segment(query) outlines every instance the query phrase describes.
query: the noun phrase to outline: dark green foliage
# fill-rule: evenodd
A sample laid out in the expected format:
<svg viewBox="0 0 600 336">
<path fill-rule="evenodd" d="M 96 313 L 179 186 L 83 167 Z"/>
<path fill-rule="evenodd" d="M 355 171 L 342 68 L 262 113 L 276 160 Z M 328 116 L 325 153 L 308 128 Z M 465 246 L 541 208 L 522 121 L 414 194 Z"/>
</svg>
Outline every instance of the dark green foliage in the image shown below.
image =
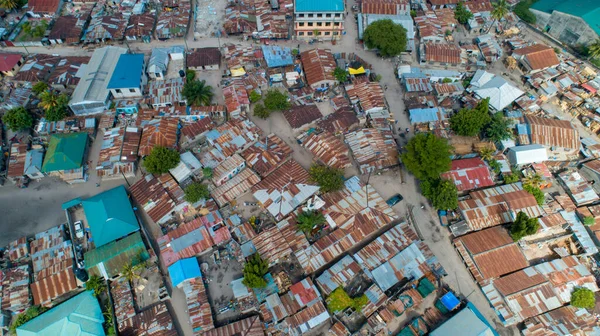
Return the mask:
<svg viewBox="0 0 600 336">
<path fill-rule="evenodd" d="M 458 22 L 462 24 L 466 24 L 470 18 L 471 19 L 473 17 L 473 13 L 468 10 L 464 5 L 464 4 L 461 0 L 457 5 L 454 12 L 455 16 L 455 18 Z"/>
<path fill-rule="evenodd" d="M 543 192 L 542 192 L 540 188 L 530 185 L 523 185 L 523 189 L 534 196 L 537 202 L 540 206 L 544 204 L 545 200 L 545 196 Z"/>
<path fill-rule="evenodd" d="M 537 218 L 530 218 L 523 212 L 519 212 L 516 219 L 510 226 L 509 232 L 514 241 L 518 241 L 524 237 L 530 235 L 537 233 L 539 228 L 539 224 Z"/>
<path fill-rule="evenodd" d="M 445 78 L 441 81 L 444 83 L 451 83 L 453 82 L 452 79 L 448 78 Z"/>
<path fill-rule="evenodd" d="M 536 22 L 536 16 L 530 11 L 530 7 L 538 0 L 523 0 L 517 4 L 514 8 L 514 13 L 521 19 L 526 22 L 531 24 L 535 24 Z"/>
<path fill-rule="evenodd" d="M 292 106 L 288 100 L 288 96 L 280 91 L 274 89 L 268 91 L 265 96 L 264 105 L 267 109 L 271 111 L 275 111 L 286 110 Z"/>
<path fill-rule="evenodd" d="M 401 159 L 406 168 L 417 178 L 421 180 L 432 179 L 437 179 L 441 173 L 448 171 L 451 166 L 451 160 L 450 156 L 452 147 L 448 144 L 446 139 L 440 138 L 431 133 L 419 133 L 412 138 L 405 147 L 406 152 L 402 154 Z"/>
<path fill-rule="evenodd" d="M 406 50 L 407 39 L 406 34 L 407 32 L 405 28 L 399 24 L 395 24 L 392 20 L 388 19 L 380 20 L 371 23 L 365 30 L 363 36 L 364 44 L 370 49 L 377 49 L 380 55 L 385 57 L 395 56 Z"/>
<path fill-rule="evenodd" d="M 315 183 L 317 183 L 320 187 L 321 192 L 325 193 L 342 189 L 344 185 L 343 175 L 343 171 L 329 166 L 317 164 L 313 164 L 309 170 L 310 180 Z"/>
<path fill-rule="evenodd" d="M 255 90 L 253 90 L 250 92 L 249 99 L 251 103 L 253 103 L 258 102 L 262 97 L 262 95 Z"/>
<path fill-rule="evenodd" d="M 321 226 L 326 220 L 323 214 L 317 211 L 304 211 L 300 213 L 296 219 L 298 229 L 310 236 L 314 228 Z"/>
<path fill-rule="evenodd" d="M 341 83 L 342 83 L 346 82 L 347 76 L 347 74 L 345 70 L 338 67 L 336 67 L 333 72 L 333 75 L 336 79 L 338 81 Z"/>
<path fill-rule="evenodd" d="M 16 334 L 16 329 L 24 324 L 48 310 L 48 308 L 43 306 L 31 306 L 24 312 L 16 316 L 14 320 L 10 326 L 10 331 L 14 334 Z"/>
<path fill-rule="evenodd" d="M 32 91 L 36 96 L 40 94 L 48 89 L 48 84 L 44 83 L 46 82 L 38 82 L 34 85 L 32 87 Z"/>
<path fill-rule="evenodd" d="M 194 80 L 196 76 L 196 72 L 193 70 L 189 69 L 185 71 L 186 77 L 186 81 L 189 82 L 194 81 Z"/>
<path fill-rule="evenodd" d="M 596 224 L 595 223 L 595 218 L 592 216 L 587 216 L 583 218 L 583 223 L 588 226 Z"/>
<path fill-rule="evenodd" d="M 449 180 L 435 179 L 428 179 L 421 182 L 421 186 L 422 194 L 431 201 L 434 207 L 439 210 L 443 210 L 456 209 L 458 206 L 457 188 L 453 182 Z"/>
<path fill-rule="evenodd" d="M 157 146 L 152 149 L 150 154 L 145 157 L 143 161 L 144 168 L 150 173 L 155 174 L 160 174 L 167 173 L 171 169 L 177 166 L 180 160 L 180 156 L 177 151 L 160 146 Z"/>
<path fill-rule="evenodd" d="M 63 119 L 67 116 L 67 111 L 66 107 L 54 107 L 46 111 L 44 115 L 46 120 L 51 121 L 59 121 Z"/>
<path fill-rule="evenodd" d="M 199 106 L 206 106 L 210 104 L 214 95 L 211 85 L 206 85 L 206 83 L 203 79 L 202 81 L 196 80 L 192 80 L 186 82 L 182 91 L 182 95 L 187 101 L 188 105 Z"/>
<path fill-rule="evenodd" d="M 450 118 L 451 129 L 459 135 L 466 136 L 475 136 L 479 134 L 485 125 L 489 124 L 491 120 L 489 113 L 489 98 L 482 100 L 474 109 L 462 109 Z"/>
<path fill-rule="evenodd" d="M 24 107 L 20 106 L 9 110 L 3 116 L 2 120 L 10 130 L 14 131 L 18 131 L 23 130 L 29 128 L 33 126 L 33 118 L 31 114 Z"/>
<path fill-rule="evenodd" d="M 497 160 L 493 159 L 492 159 L 488 161 L 488 164 L 493 171 L 496 175 L 500 174 L 501 170 L 501 165 Z"/>
<path fill-rule="evenodd" d="M 596 303 L 595 296 L 594 292 L 586 288 L 583 287 L 579 288 L 575 288 L 571 294 L 570 302 L 572 306 L 580 308 L 594 309 Z"/>
<path fill-rule="evenodd" d="M 410 14 L 412 18 L 415 18 L 417 15 L 416 11 L 414 10 L 410 10 Z"/>
<path fill-rule="evenodd" d="M 253 288 L 264 288 L 267 284 L 264 277 L 268 272 L 268 261 L 261 258 L 259 253 L 255 253 L 255 254 L 248 258 L 243 270 L 244 279 L 243 279 L 242 283 L 248 287 Z"/>
<path fill-rule="evenodd" d="M 511 130 L 511 124 L 510 120 L 506 118 L 502 112 L 496 112 L 492 117 L 490 122 L 485 127 L 485 131 L 486 137 L 491 140 L 496 142 L 509 139 L 513 137 L 513 134 Z"/>
<path fill-rule="evenodd" d="M 198 182 L 194 182 L 185 188 L 184 192 L 185 196 L 184 195 L 185 200 L 191 203 L 195 203 L 203 199 L 207 199 L 210 194 L 207 186 Z"/>
<path fill-rule="evenodd" d="M 507 184 L 514 183 L 519 181 L 519 175 L 517 174 L 512 173 L 510 174 L 505 174 L 503 175 L 504 181 Z"/>
<path fill-rule="evenodd" d="M 202 169 L 203 175 L 204 178 L 208 178 L 208 179 L 212 178 L 213 174 L 213 172 L 212 168 L 206 167 Z"/>
<path fill-rule="evenodd" d="M 106 283 L 103 279 L 96 275 L 91 275 L 85 285 L 85 289 L 93 291 L 93 295 L 96 296 L 100 295 L 105 292 L 107 288 Z"/>
<path fill-rule="evenodd" d="M 262 104 L 258 104 L 254 106 L 254 108 L 253 115 L 262 119 L 266 119 L 270 116 L 271 112 Z"/>
</svg>

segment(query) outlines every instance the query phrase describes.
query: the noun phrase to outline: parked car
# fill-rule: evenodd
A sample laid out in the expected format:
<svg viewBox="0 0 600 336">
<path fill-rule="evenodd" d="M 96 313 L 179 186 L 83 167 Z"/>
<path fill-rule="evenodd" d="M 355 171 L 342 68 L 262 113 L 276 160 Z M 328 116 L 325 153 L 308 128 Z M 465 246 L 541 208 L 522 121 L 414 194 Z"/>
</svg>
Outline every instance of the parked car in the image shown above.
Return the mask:
<svg viewBox="0 0 600 336">
<path fill-rule="evenodd" d="M 83 226 L 81 221 L 76 221 L 74 224 L 75 232 L 75 236 L 78 238 L 83 238 L 84 234 L 83 231 Z"/>
<path fill-rule="evenodd" d="M 403 196 L 401 194 L 397 194 L 387 200 L 386 202 L 389 206 L 393 206 L 397 204 L 398 203 L 403 200 Z"/>
</svg>

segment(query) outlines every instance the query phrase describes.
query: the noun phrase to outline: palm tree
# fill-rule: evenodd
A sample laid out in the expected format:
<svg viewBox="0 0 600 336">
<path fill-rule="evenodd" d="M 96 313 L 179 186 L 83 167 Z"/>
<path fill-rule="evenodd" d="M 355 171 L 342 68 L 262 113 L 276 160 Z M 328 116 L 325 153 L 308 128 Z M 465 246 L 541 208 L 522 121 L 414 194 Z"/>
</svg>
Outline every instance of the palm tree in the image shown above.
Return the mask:
<svg viewBox="0 0 600 336">
<path fill-rule="evenodd" d="M 205 106 L 210 105 L 214 94 L 212 91 L 212 87 L 206 84 L 204 80 L 201 81 L 196 80 L 185 83 L 182 94 L 186 99 L 189 105 L 201 106 Z"/>
<path fill-rule="evenodd" d="M 140 275 L 138 271 L 140 268 L 139 266 L 142 264 L 139 264 L 135 266 L 130 262 L 126 264 L 123 267 L 121 274 L 130 282 L 131 282 L 135 279 L 139 279 Z"/>
<path fill-rule="evenodd" d="M 492 148 L 488 147 L 485 147 L 481 149 L 479 153 L 481 158 L 485 161 L 489 161 L 493 159 L 494 150 Z"/>
<path fill-rule="evenodd" d="M 5 8 L 6 9 L 11 11 L 17 9 L 19 6 L 20 2 L 17 0 L 0 0 L 0 6 Z"/>
<path fill-rule="evenodd" d="M 86 289 L 88 290 L 92 290 L 95 297 L 106 291 L 107 288 L 106 283 L 103 279 L 96 275 L 92 275 L 88 280 L 85 285 Z"/>
<path fill-rule="evenodd" d="M 298 228 L 306 234 L 310 236 L 314 228 L 319 226 L 323 224 L 326 220 L 322 213 L 315 211 L 304 211 L 298 215 L 296 220 Z"/>
<path fill-rule="evenodd" d="M 53 108 L 60 107 L 65 107 L 68 103 L 68 96 L 49 91 L 44 91 L 39 95 L 40 101 L 38 106 L 47 111 Z"/>
<path fill-rule="evenodd" d="M 599 58 L 600 56 L 600 38 L 599 38 L 588 46 L 588 51 L 590 59 L 591 58 Z"/>
<path fill-rule="evenodd" d="M 488 33 L 497 21 L 499 21 L 507 15 L 509 11 L 509 6 L 506 0 L 498 0 L 497 2 L 493 3 L 492 2 L 493 8 L 491 12 L 491 15 L 494 20 L 488 30 Z"/>
<path fill-rule="evenodd" d="M 525 176 L 522 178 L 522 182 L 524 186 L 528 185 L 536 188 L 540 188 L 539 187 L 543 181 L 542 177 L 538 174 L 536 173 L 534 174 L 529 174 Z"/>
</svg>

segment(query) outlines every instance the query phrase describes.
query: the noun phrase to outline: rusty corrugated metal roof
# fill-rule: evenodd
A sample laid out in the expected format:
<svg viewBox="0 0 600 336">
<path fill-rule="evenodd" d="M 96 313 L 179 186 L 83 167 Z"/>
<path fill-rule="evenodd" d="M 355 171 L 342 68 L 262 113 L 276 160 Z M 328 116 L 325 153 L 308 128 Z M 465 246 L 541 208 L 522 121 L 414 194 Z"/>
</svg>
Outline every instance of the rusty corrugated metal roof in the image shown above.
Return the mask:
<svg viewBox="0 0 600 336">
<path fill-rule="evenodd" d="M 307 81 L 310 86 L 323 84 L 320 82 L 334 82 L 335 80 L 333 72 L 336 67 L 336 63 L 334 57 L 329 49 L 312 49 L 301 53 L 300 55 Z"/>
<path fill-rule="evenodd" d="M 147 156 L 155 146 L 161 146 L 169 148 L 175 148 L 177 145 L 178 131 L 179 119 L 164 118 L 162 119 L 156 119 L 150 120 L 144 127 L 140 143 L 139 156 Z"/>
<path fill-rule="evenodd" d="M 351 166 L 351 162 L 348 154 L 349 150 L 340 138 L 338 138 L 331 133 L 327 132 L 320 133 L 312 132 L 303 143 L 303 146 L 308 149 L 311 153 L 323 163 L 328 166 L 340 169 L 343 169 Z"/>
<path fill-rule="evenodd" d="M 248 166 L 264 178 L 276 169 L 280 165 L 291 157 L 292 151 L 291 147 L 275 134 L 270 134 L 264 139 L 258 141 L 241 153 L 242 157 L 247 161 Z"/>
<path fill-rule="evenodd" d="M 238 174 L 217 188 L 211 191 L 211 194 L 214 200 L 221 206 L 223 206 L 236 198 L 241 196 L 247 192 L 260 181 L 260 177 L 250 169 L 244 169 Z"/>
</svg>

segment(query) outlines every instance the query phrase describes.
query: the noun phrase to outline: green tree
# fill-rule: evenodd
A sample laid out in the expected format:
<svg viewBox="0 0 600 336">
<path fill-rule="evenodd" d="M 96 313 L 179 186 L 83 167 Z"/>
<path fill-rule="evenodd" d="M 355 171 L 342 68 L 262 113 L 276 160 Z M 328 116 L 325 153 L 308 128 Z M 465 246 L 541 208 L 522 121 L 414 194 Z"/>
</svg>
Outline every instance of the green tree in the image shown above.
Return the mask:
<svg viewBox="0 0 600 336">
<path fill-rule="evenodd" d="M 38 38 L 43 38 L 48 27 L 48 22 L 45 20 L 41 20 L 35 27 L 31 32 L 33 37 Z"/>
<path fill-rule="evenodd" d="M 522 180 L 523 186 L 530 186 L 535 188 L 539 188 L 543 181 L 542 176 L 536 173 L 534 174 L 529 174 L 523 177 Z"/>
<path fill-rule="evenodd" d="M 405 147 L 406 151 L 402 154 L 401 159 L 406 168 L 417 178 L 421 180 L 432 179 L 437 179 L 441 173 L 448 171 L 451 166 L 451 160 L 450 156 L 452 147 L 447 143 L 446 139 L 440 138 L 431 133 L 419 133 L 412 138 Z"/>
<path fill-rule="evenodd" d="M 361 310 L 369 301 L 366 295 L 362 295 L 355 298 L 351 298 L 342 286 L 338 287 L 327 297 L 326 302 L 328 310 L 332 313 L 340 312 L 350 307 L 354 308 L 356 311 L 360 312 Z"/>
<path fill-rule="evenodd" d="M 593 309 L 596 303 L 595 296 L 593 291 L 584 287 L 575 288 L 571 294 L 570 302 L 572 306 L 580 308 Z"/>
<path fill-rule="evenodd" d="M 209 198 L 210 194 L 207 185 L 198 182 L 194 182 L 188 186 L 184 189 L 185 197 L 184 195 L 185 200 L 191 203 L 195 203 L 201 200 L 201 199 L 205 199 Z"/>
<path fill-rule="evenodd" d="M 188 105 L 199 106 L 206 106 L 210 104 L 214 95 L 212 91 L 212 87 L 206 84 L 205 80 L 193 80 L 185 83 L 184 87 L 182 91 L 182 96 L 186 98 Z"/>
<path fill-rule="evenodd" d="M 488 147 L 487 146 L 480 149 L 479 154 L 482 160 L 487 161 L 485 162 L 492 160 L 495 152 L 494 148 Z"/>
<path fill-rule="evenodd" d="M 180 156 L 178 152 L 172 149 L 167 148 L 162 146 L 155 146 L 151 151 L 143 160 L 143 166 L 149 173 L 154 174 L 160 174 L 167 173 L 170 169 L 174 168 L 178 165 L 180 160 Z"/>
<path fill-rule="evenodd" d="M 518 174 L 512 173 L 510 174 L 503 174 L 503 178 L 505 183 L 508 184 L 514 183 L 519 181 L 519 177 Z"/>
<path fill-rule="evenodd" d="M 455 18 L 458 22 L 462 24 L 466 24 L 473 16 L 473 13 L 468 10 L 464 5 L 464 4 L 461 0 L 457 5 L 454 12 Z"/>
<path fill-rule="evenodd" d="M 15 10 L 15 9 L 19 8 L 19 3 L 21 3 L 17 0 L 0 0 L 0 7 L 2 7 L 10 11 Z M 25 22 L 28 23 L 30 22 Z"/>
<path fill-rule="evenodd" d="M 44 83 L 46 82 L 39 81 L 41 82 L 38 82 L 32 86 L 32 92 L 37 96 L 41 95 L 40 94 L 48 89 L 48 84 Z"/>
<path fill-rule="evenodd" d="M 595 218 L 592 216 L 587 216 L 583 218 L 583 223 L 588 226 L 596 224 L 595 223 Z"/>
<path fill-rule="evenodd" d="M 24 107 L 20 106 L 9 110 L 5 113 L 2 119 L 8 128 L 13 131 L 20 131 L 29 128 L 33 126 L 33 118 L 31 114 Z"/>
<path fill-rule="evenodd" d="M 462 136 L 475 136 L 479 134 L 485 125 L 489 124 L 491 122 L 491 118 L 489 114 L 489 98 L 487 98 L 478 103 L 476 107 L 472 109 L 462 109 L 450 118 L 450 124 L 453 131 Z"/>
<path fill-rule="evenodd" d="M 121 271 L 121 275 L 123 276 L 131 283 L 133 280 L 141 278 L 140 272 L 141 268 L 136 265 L 135 265 L 130 261 L 124 265 Z"/>
<path fill-rule="evenodd" d="M 293 56 L 297 56 L 299 54 L 299 50 L 297 49 L 292 49 L 292 54 Z"/>
<path fill-rule="evenodd" d="M 341 83 L 345 83 L 347 79 L 347 73 L 344 69 L 337 67 L 336 67 L 333 72 L 333 76 L 335 77 L 337 81 Z"/>
<path fill-rule="evenodd" d="M 306 235 L 310 236 L 314 228 L 320 226 L 325 223 L 326 220 L 323 214 L 317 211 L 302 211 L 296 219 L 298 229 L 305 233 Z"/>
<path fill-rule="evenodd" d="M 588 54 L 590 58 L 599 58 L 600 56 L 600 38 L 587 46 L 587 54 Z"/>
<path fill-rule="evenodd" d="M 51 121 L 59 121 L 63 119 L 67 116 L 67 111 L 66 107 L 55 107 L 45 111 L 44 115 L 46 120 Z"/>
<path fill-rule="evenodd" d="M 528 235 L 536 234 L 539 228 L 539 224 L 537 218 L 530 218 L 523 212 L 519 212 L 514 222 L 510 226 L 509 231 L 511 236 L 515 242 L 519 240 Z"/>
<path fill-rule="evenodd" d="M 380 55 L 384 57 L 396 56 L 405 51 L 407 42 L 406 30 L 402 25 L 394 23 L 391 19 L 385 19 L 376 21 L 367 26 L 363 35 L 363 39 L 366 46 L 370 49 L 377 49 Z"/>
<path fill-rule="evenodd" d="M 49 309 L 43 306 L 30 306 L 26 311 L 22 313 L 17 315 L 14 319 L 9 328 L 12 334 L 15 335 L 16 333 L 16 329 L 32 319 L 40 315 Z"/>
<path fill-rule="evenodd" d="M 521 19 L 526 22 L 531 24 L 535 24 L 536 22 L 536 17 L 530 10 L 531 5 L 538 0 L 523 0 L 518 3 L 514 8 L 514 13 Z"/>
<path fill-rule="evenodd" d="M 317 183 L 320 187 L 321 192 L 325 193 L 342 189 L 344 185 L 343 175 L 343 171 L 329 166 L 317 164 L 313 164 L 309 170 L 310 179 L 313 183 Z"/>
<path fill-rule="evenodd" d="M 253 90 L 250 92 L 249 99 L 251 103 L 255 103 L 262 99 L 262 95 L 258 92 L 255 90 Z"/>
<path fill-rule="evenodd" d="M 511 124 L 510 120 L 506 118 L 502 112 L 498 112 L 492 115 L 491 122 L 486 125 L 484 130 L 487 138 L 495 142 L 510 139 L 514 136 L 511 130 Z"/>
<path fill-rule="evenodd" d="M 212 168 L 206 167 L 202 169 L 203 177 L 208 179 L 212 178 L 213 174 L 213 172 Z"/>
<path fill-rule="evenodd" d="M 271 112 L 262 104 L 258 104 L 254 106 L 254 108 L 253 115 L 257 117 L 262 119 L 266 119 L 270 116 Z"/>
<path fill-rule="evenodd" d="M 457 189 L 455 185 L 452 181 L 443 179 L 429 179 L 421 181 L 421 189 L 424 196 L 430 200 L 435 208 L 439 210 L 443 210 L 456 209 L 458 206 L 458 202 Z"/>
<path fill-rule="evenodd" d="M 39 96 L 40 101 L 38 104 L 39 107 L 47 111 L 53 108 L 57 108 L 59 107 L 64 108 L 68 105 L 69 97 L 65 94 L 60 94 L 55 92 L 49 91 L 43 91 Z"/>
<path fill-rule="evenodd" d="M 489 166 L 496 175 L 500 174 L 501 172 L 501 165 L 497 160 L 493 159 L 491 160 L 489 160 L 488 163 Z"/>
<path fill-rule="evenodd" d="M 417 12 L 414 10 L 410 10 L 410 14 L 412 18 L 415 18 L 417 16 Z"/>
<path fill-rule="evenodd" d="M 106 283 L 103 279 L 96 275 L 92 275 L 88 280 L 85 285 L 85 289 L 93 291 L 94 296 L 96 296 L 100 295 L 106 291 L 107 289 Z"/>
<path fill-rule="evenodd" d="M 288 100 L 288 96 L 280 91 L 275 89 L 267 91 L 264 101 L 264 106 L 270 111 L 275 111 L 286 110 L 290 108 L 292 104 Z"/>
<path fill-rule="evenodd" d="M 544 204 L 545 200 L 545 196 L 543 192 L 540 188 L 532 186 L 533 185 L 523 185 L 523 189 L 529 193 L 534 196 L 537 202 L 540 206 Z"/>
<path fill-rule="evenodd" d="M 186 82 L 190 82 L 195 80 L 196 74 L 195 70 L 187 69 L 185 73 L 186 75 Z"/>
<path fill-rule="evenodd" d="M 442 83 L 451 83 L 453 82 L 452 79 L 448 78 L 444 78 L 442 81 Z"/>
<path fill-rule="evenodd" d="M 105 332 L 107 336 L 112 336 L 116 335 L 116 333 L 114 325 L 113 312 L 113 308 L 109 301 L 107 302 L 104 309 L 103 314 L 105 320 L 104 323 Z"/>
<path fill-rule="evenodd" d="M 499 21 L 507 15 L 509 11 L 509 6 L 506 0 L 496 0 L 498 1 L 492 3 L 493 8 L 491 12 L 491 16 L 494 20 L 489 29 L 488 28 L 488 33 L 497 21 Z"/>
<path fill-rule="evenodd" d="M 256 253 L 248 258 L 243 270 L 243 279 L 242 283 L 248 287 L 253 288 L 263 288 L 267 285 L 266 281 L 264 277 L 268 272 L 268 261 L 261 258 L 260 253 Z"/>
</svg>

